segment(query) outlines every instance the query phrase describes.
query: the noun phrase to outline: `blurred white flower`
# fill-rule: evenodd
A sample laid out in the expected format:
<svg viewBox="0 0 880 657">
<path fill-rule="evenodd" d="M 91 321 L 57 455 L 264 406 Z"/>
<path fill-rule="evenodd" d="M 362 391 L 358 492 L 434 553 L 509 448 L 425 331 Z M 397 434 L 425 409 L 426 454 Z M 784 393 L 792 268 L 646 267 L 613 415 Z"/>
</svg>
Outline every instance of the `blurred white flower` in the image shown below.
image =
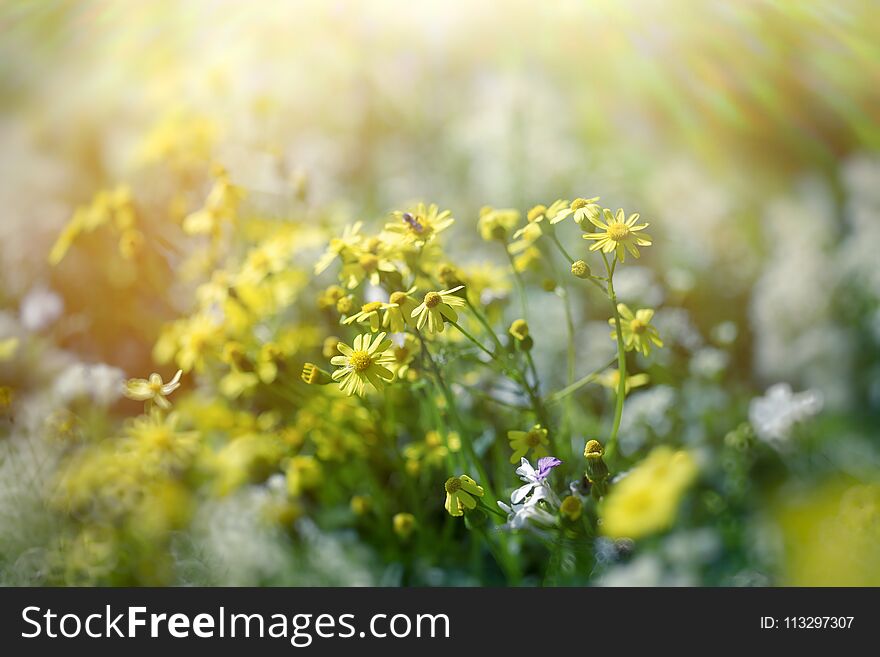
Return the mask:
<svg viewBox="0 0 880 657">
<path fill-rule="evenodd" d="M 780 445 L 788 439 L 793 426 L 819 413 L 823 404 L 822 396 L 817 392 L 810 390 L 800 393 L 794 393 L 788 383 L 779 383 L 770 387 L 763 396 L 752 400 L 749 407 L 749 419 L 759 438 L 773 445 Z"/>
<path fill-rule="evenodd" d="M 20 310 L 21 323 L 28 331 L 37 332 L 47 327 L 56 321 L 62 314 L 64 307 L 63 301 L 57 294 L 45 287 L 39 286 L 32 289 L 24 298 L 21 303 Z"/>
<path fill-rule="evenodd" d="M 63 371 L 55 382 L 54 392 L 63 404 L 73 400 L 88 398 L 96 404 L 103 406 L 109 406 L 121 397 L 125 374 L 121 369 L 101 363 L 95 364 L 75 363 Z"/>
</svg>

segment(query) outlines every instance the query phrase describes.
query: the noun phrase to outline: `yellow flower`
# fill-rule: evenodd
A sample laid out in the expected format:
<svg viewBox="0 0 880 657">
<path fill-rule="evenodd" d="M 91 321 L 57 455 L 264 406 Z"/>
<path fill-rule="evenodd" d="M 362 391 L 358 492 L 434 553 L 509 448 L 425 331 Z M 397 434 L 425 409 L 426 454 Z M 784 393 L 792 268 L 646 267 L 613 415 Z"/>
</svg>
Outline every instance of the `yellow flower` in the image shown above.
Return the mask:
<svg viewBox="0 0 880 657">
<path fill-rule="evenodd" d="M 482 239 L 486 241 L 506 241 L 508 234 L 516 225 L 519 221 L 520 213 L 514 209 L 496 209 L 489 207 L 485 207 L 481 209 L 478 225 Z"/>
<path fill-rule="evenodd" d="M 634 349 L 646 356 L 650 353 L 651 343 L 661 348 L 664 344 L 659 337 L 657 330 L 650 322 L 654 314 L 653 309 L 641 309 L 633 313 L 626 305 L 621 303 L 617 306 L 621 319 L 621 330 L 625 348 L 629 351 Z M 610 318 L 609 323 L 612 327 L 616 327 L 616 318 Z M 611 337 L 616 340 L 616 331 L 612 331 Z"/>
<path fill-rule="evenodd" d="M 619 382 L 620 381 L 619 370 L 618 369 L 607 370 L 599 375 L 596 380 L 601 385 L 615 392 L 618 390 Z M 627 376 L 625 384 L 625 394 L 629 394 L 630 389 L 643 386 L 649 383 L 650 377 L 645 373 L 631 375 Z"/>
<path fill-rule="evenodd" d="M 358 516 L 366 515 L 370 510 L 372 505 L 370 498 L 365 496 L 355 495 L 350 499 L 350 508 L 353 513 Z"/>
<path fill-rule="evenodd" d="M 352 248 L 343 255 L 344 263 L 340 272 L 340 280 L 349 289 L 353 289 L 359 286 L 364 280 L 368 280 L 372 285 L 377 286 L 381 284 L 381 274 L 391 274 L 396 272 L 397 268 L 388 253 L 390 245 L 385 244 L 378 238 L 371 238 L 366 245 L 366 250 L 361 251 L 357 248 Z"/>
<path fill-rule="evenodd" d="M 547 436 L 549 432 L 538 424 L 527 432 L 521 431 L 508 431 L 508 438 L 511 447 L 514 451 L 510 459 L 510 464 L 517 464 L 531 450 L 535 459 L 547 456 L 548 452 L 546 448 L 549 444 Z"/>
<path fill-rule="evenodd" d="M 559 510 L 561 514 L 573 522 L 579 519 L 582 514 L 583 504 L 579 498 L 571 495 L 568 495 L 562 502 Z"/>
<path fill-rule="evenodd" d="M 130 399 L 138 401 L 149 401 L 166 410 L 171 408 L 171 403 L 167 400 L 167 396 L 174 392 L 180 385 L 180 381 L 183 371 L 179 369 L 173 379 L 166 384 L 158 373 L 152 373 L 148 379 L 130 379 L 125 383 L 124 394 Z"/>
<path fill-rule="evenodd" d="M 0 414 L 4 413 L 11 407 L 15 397 L 14 390 L 8 386 L 0 386 Z"/>
<path fill-rule="evenodd" d="M 204 367 L 208 352 L 216 348 L 222 337 L 223 330 L 218 320 L 207 313 L 200 313 L 180 322 L 178 326 L 178 332 L 177 339 L 178 347 L 176 355 L 177 365 L 187 373 L 194 368 L 200 372 Z"/>
<path fill-rule="evenodd" d="M 219 167 L 215 172 L 215 181 L 206 198 L 203 207 L 185 218 L 183 224 L 184 232 L 190 235 L 210 235 L 216 238 L 220 235 L 221 227 L 224 222 L 236 223 L 238 208 L 245 194 L 243 189 L 231 183 L 225 170 Z"/>
<path fill-rule="evenodd" d="M 473 496 L 480 497 L 484 496 L 484 490 L 472 479 L 464 474 L 457 477 L 450 477 L 445 483 L 446 498 L 444 507 L 451 516 L 462 516 L 465 509 L 472 509 L 476 508 L 477 504 Z"/>
<path fill-rule="evenodd" d="M 386 224 L 385 230 L 400 238 L 403 243 L 414 245 L 427 243 L 439 233 L 451 226 L 454 221 L 449 210 L 441 211 L 435 203 L 428 206 L 420 202 L 416 207 L 406 212 L 396 211 L 392 214 L 398 221 Z"/>
<path fill-rule="evenodd" d="M 422 303 L 413 310 L 410 316 L 417 319 L 417 329 L 421 329 L 427 325 L 429 333 L 441 333 L 444 329 L 444 318 L 454 322 L 459 318 L 453 307 L 462 307 L 466 305 L 465 299 L 454 295 L 465 286 L 461 285 L 454 288 L 437 292 L 427 292 Z"/>
<path fill-rule="evenodd" d="M 420 344 L 416 337 L 408 333 L 403 336 L 403 344 L 394 345 L 391 350 L 394 357 L 394 361 L 388 365 L 392 370 L 397 378 L 401 379 L 407 375 L 410 370 L 410 365 L 416 356 L 420 351 Z"/>
<path fill-rule="evenodd" d="M 431 430 L 426 433 L 423 442 L 410 444 L 404 447 L 403 454 L 408 463 L 423 464 L 429 468 L 437 468 L 444 464 L 449 451 L 456 452 L 460 447 L 460 436 L 454 432 L 447 435 L 445 443 L 442 436 L 437 430 Z M 417 471 L 421 468 L 412 466 L 412 469 Z"/>
<path fill-rule="evenodd" d="M 369 383 L 378 390 L 382 390 L 385 384 L 394 378 L 393 372 L 386 367 L 394 361 L 394 355 L 386 352 L 392 344 L 392 340 L 385 340 L 386 333 L 382 332 L 373 338 L 369 333 L 355 337 L 353 348 L 341 342 L 336 347 L 342 355 L 333 357 L 330 363 L 341 368 L 332 373 L 333 380 L 338 381 L 340 389 L 348 395 L 356 394 L 360 396 L 364 394 L 366 383 Z"/>
<path fill-rule="evenodd" d="M 556 200 L 548 207 L 541 205 L 537 205 L 530 209 L 527 215 L 528 222 L 526 226 L 516 231 L 513 235 L 514 242 L 508 248 L 509 252 L 515 255 L 521 253 L 533 245 L 543 234 L 542 224 L 546 218 L 552 225 L 558 222 L 552 220 L 569 205 L 568 200 Z"/>
<path fill-rule="evenodd" d="M 548 208 L 547 215 L 551 224 L 556 224 L 562 221 L 569 216 L 573 216 L 576 223 L 583 228 L 587 220 L 592 221 L 599 218 L 599 207 L 595 202 L 599 200 L 599 196 L 587 199 L 578 198 L 571 202 L 568 208 L 564 208 L 551 215 Z M 550 207 L 553 208 L 556 204 Z"/>
<path fill-rule="evenodd" d="M 288 491 L 292 496 L 298 496 L 304 492 L 315 488 L 321 483 L 323 476 L 323 470 L 320 462 L 312 456 L 300 455 L 290 459 L 286 471 Z"/>
<path fill-rule="evenodd" d="M 397 513 L 393 518 L 392 522 L 394 531 L 400 538 L 406 540 L 411 534 L 415 528 L 415 517 L 409 513 Z"/>
<path fill-rule="evenodd" d="M 516 319 L 511 324 L 508 331 L 511 336 L 520 341 L 524 340 L 529 337 L 529 328 L 525 319 Z"/>
<path fill-rule="evenodd" d="M 393 333 L 400 333 L 405 331 L 406 326 L 412 324 L 412 312 L 417 306 L 416 302 L 410 296 L 417 289 L 413 287 L 405 292 L 397 291 L 390 295 L 389 302 L 384 308 L 385 312 L 382 322 L 382 328 L 389 329 Z"/>
<path fill-rule="evenodd" d="M 667 529 L 674 521 L 681 498 L 696 477 L 697 467 L 693 458 L 687 451 L 675 451 L 665 445 L 655 449 L 627 475 L 612 487 L 600 510 L 602 533 L 613 538 L 627 537 L 637 539 Z"/>
<path fill-rule="evenodd" d="M 390 304 L 374 301 L 362 305 L 361 310 L 342 321 L 342 324 L 347 325 L 351 324 L 356 321 L 362 324 L 369 324 L 371 332 L 377 332 L 380 325 L 380 311 L 390 308 Z"/>
<path fill-rule="evenodd" d="M 283 354 L 279 346 L 273 342 L 268 342 L 262 345 L 256 359 L 255 370 L 261 381 L 266 384 L 270 384 L 274 382 L 278 375 L 279 364 L 282 360 Z"/>
<path fill-rule="evenodd" d="M 179 431 L 179 416 L 175 413 L 169 413 L 166 417 L 155 411 L 135 419 L 125 428 L 126 439 L 120 451 L 134 456 L 139 466 L 152 473 L 169 471 L 184 468 L 191 462 L 197 453 L 200 445 L 200 433 L 196 431 Z"/>
<path fill-rule="evenodd" d="M 355 224 L 345 227 L 341 237 L 331 239 L 330 243 L 327 249 L 315 265 L 314 270 L 315 275 L 319 275 L 328 268 L 336 258 L 344 256 L 351 250 L 355 248 L 361 243 L 362 239 L 360 232 L 362 226 L 362 222 L 356 222 Z"/>
<path fill-rule="evenodd" d="M 8 338 L 0 339 L 0 362 L 9 361 L 14 357 L 18 349 L 20 343 L 20 339 L 16 337 L 10 337 Z"/>
<path fill-rule="evenodd" d="M 607 207 L 604 211 L 605 223 L 598 217 L 589 216 L 589 221 L 602 230 L 600 232 L 588 233 L 582 236 L 586 239 L 596 241 L 590 248 L 590 252 L 600 250 L 604 253 L 615 252 L 617 257 L 621 262 L 625 261 L 626 249 L 635 257 L 640 257 L 638 246 L 651 246 L 652 238 L 648 235 L 640 232 L 650 224 L 636 224 L 640 215 L 635 213 L 626 218 L 623 208 L 618 210 L 615 216 Z"/>
</svg>

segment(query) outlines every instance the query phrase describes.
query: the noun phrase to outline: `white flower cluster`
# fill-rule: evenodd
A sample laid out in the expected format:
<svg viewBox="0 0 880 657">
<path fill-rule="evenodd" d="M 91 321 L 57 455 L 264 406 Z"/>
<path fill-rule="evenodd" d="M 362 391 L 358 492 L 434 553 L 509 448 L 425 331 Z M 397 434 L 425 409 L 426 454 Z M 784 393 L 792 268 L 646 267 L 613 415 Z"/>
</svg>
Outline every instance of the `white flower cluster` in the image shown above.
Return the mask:
<svg viewBox="0 0 880 657">
<path fill-rule="evenodd" d="M 823 404 L 822 396 L 818 392 L 810 390 L 800 393 L 794 393 L 790 385 L 786 383 L 779 383 L 770 387 L 763 397 L 756 398 L 751 401 L 749 409 L 749 419 L 758 437 L 778 447 L 786 442 L 793 426 L 819 413 Z"/>
</svg>

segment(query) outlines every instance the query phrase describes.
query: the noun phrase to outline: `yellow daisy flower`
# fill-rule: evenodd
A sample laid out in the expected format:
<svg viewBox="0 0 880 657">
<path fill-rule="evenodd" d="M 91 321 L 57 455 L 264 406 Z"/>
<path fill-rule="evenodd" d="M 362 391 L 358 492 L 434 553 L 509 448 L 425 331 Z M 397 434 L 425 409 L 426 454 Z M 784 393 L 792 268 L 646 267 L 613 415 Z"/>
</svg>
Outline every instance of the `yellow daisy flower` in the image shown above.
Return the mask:
<svg viewBox="0 0 880 657">
<path fill-rule="evenodd" d="M 372 332 L 378 332 L 380 324 L 380 311 L 390 308 L 390 304 L 377 301 L 364 304 L 359 312 L 348 317 L 341 324 L 348 325 L 357 322 L 363 324 L 369 324 Z"/>
<path fill-rule="evenodd" d="M 548 208 L 547 216 L 551 224 L 556 224 L 562 221 L 569 216 L 573 216 L 575 222 L 582 228 L 583 228 L 587 221 L 592 221 L 599 218 L 600 208 L 595 202 L 599 200 L 599 196 L 587 199 L 578 198 L 571 202 L 568 208 L 559 209 L 555 214 L 551 214 Z"/>
<path fill-rule="evenodd" d="M 523 431 L 508 431 L 508 439 L 511 447 L 514 451 L 510 458 L 510 463 L 515 464 L 520 463 L 521 459 L 531 450 L 535 459 L 547 456 L 548 452 L 546 448 L 549 444 L 548 435 L 548 431 L 537 424 L 532 429 L 527 432 Z"/>
<path fill-rule="evenodd" d="M 464 513 L 464 509 L 475 509 L 477 504 L 473 496 L 480 497 L 484 496 L 484 490 L 472 479 L 464 474 L 457 477 L 450 477 L 445 483 L 446 497 L 445 508 L 450 515 L 455 516 L 462 516 Z"/>
<path fill-rule="evenodd" d="M 386 333 L 382 332 L 373 337 L 369 333 L 355 337 L 352 347 L 339 341 L 337 348 L 342 355 L 333 357 L 330 363 L 341 368 L 333 372 L 332 379 L 339 382 L 340 389 L 348 395 L 356 394 L 360 396 L 365 393 L 365 385 L 369 383 L 378 390 L 383 389 L 384 385 L 394 378 L 392 371 L 387 368 L 394 360 L 394 355 L 386 352 L 392 344 L 392 340 L 385 340 Z"/>
<path fill-rule="evenodd" d="M 444 329 L 444 318 L 457 322 L 458 316 L 453 307 L 462 307 L 466 305 L 465 299 L 454 295 L 457 291 L 463 289 L 464 286 L 460 285 L 454 288 L 438 292 L 433 291 L 426 294 L 422 303 L 412 311 L 411 317 L 417 319 L 417 329 L 421 330 L 427 324 L 429 333 L 441 333 Z"/>
<path fill-rule="evenodd" d="M 446 229 L 455 222 L 449 210 L 440 211 L 436 204 L 427 205 L 420 203 L 408 212 L 396 211 L 392 214 L 398 221 L 386 224 L 385 230 L 399 237 L 405 244 L 423 244 L 431 240 L 437 234 Z"/>
<path fill-rule="evenodd" d="M 412 311 L 417 307 L 417 303 L 409 296 L 417 289 L 413 287 L 405 292 L 397 291 L 390 295 L 389 302 L 384 308 L 385 312 L 382 321 L 382 327 L 388 329 L 394 333 L 399 333 L 404 332 L 407 325 L 411 325 L 412 321 Z"/>
<path fill-rule="evenodd" d="M 590 216 L 588 220 L 602 231 L 584 234 L 583 239 L 596 240 L 590 248 L 590 252 L 600 250 L 604 253 L 616 252 L 617 258 L 623 263 L 627 249 L 637 259 L 640 255 L 638 246 L 651 246 L 652 238 L 648 235 L 640 232 L 650 224 L 636 224 L 640 216 L 638 213 L 633 213 L 627 219 L 622 208 L 614 215 L 607 207 L 604 211 L 604 222 L 597 216 Z"/>
<path fill-rule="evenodd" d="M 174 392 L 179 387 L 183 370 L 178 370 L 173 379 L 166 384 L 158 373 L 152 373 L 148 379 L 130 379 L 125 383 L 124 394 L 130 399 L 138 401 L 151 401 L 161 408 L 166 410 L 171 408 L 171 403 L 167 400 L 167 396 Z"/>
<path fill-rule="evenodd" d="M 621 303 L 617 306 L 621 319 L 621 331 L 626 351 L 635 350 L 646 356 L 650 353 L 651 343 L 661 348 L 664 344 L 659 337 L 657 330 L 650 322 L 654 314 L 654 309 L 641 309 L 633 313 L 626 305 Z M 608 321 L 612 327 L 616 327 L 616 320 L 612 318 Z M 612 331 L 611 338 L 617 340 L 616 331 Z"/>
</svg>

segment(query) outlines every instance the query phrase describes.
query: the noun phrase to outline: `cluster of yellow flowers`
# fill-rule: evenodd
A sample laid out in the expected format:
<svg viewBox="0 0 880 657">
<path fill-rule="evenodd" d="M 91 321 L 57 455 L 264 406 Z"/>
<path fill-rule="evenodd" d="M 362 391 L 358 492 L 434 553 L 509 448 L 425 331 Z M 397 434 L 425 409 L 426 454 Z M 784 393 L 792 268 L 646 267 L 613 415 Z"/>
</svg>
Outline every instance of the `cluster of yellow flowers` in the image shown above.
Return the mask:
<svg viewBox="0 0 880 657">
<path fill-rule="evenodd" d="M 152 513 L 149 526 L 171 528 L 186 522 L 188 510 L 204 491 L 221 495 L 278 473 L 286 480 L 284 500 L 274 499 L 270 516 L 285 524 L 331 500 L 344 499 L 355 519 L 384 513 L 386 529 L 404 543 L 429 525 L 409 482 L 407 500 L 384 493 L 397 467 L 408 481 L 431 486 L 435 476 L 445 474 L 445 511 L 454 516 L 494 513 L 506 518 L 509 529 L 558 526 L 571 533 L 588 519 L 608 535 L 637 537 L 667 527 L 695 468 L 687 455 L 657 451 L 620 482 L 613 484 L 605 460 L 614 457 L 624 398 L 631 388 L 648 384 L 647 374 L 627 374 L 627 351 L 647 355 L 662 344 L 648 308 L 632 310 L 617 299 L 613 285 L 616 266 L 652 243 L 637 215 L 600 207 L 598 197 L 561 200 L 531 208 L 522 227 L 518 210 L 483 207 L 475 223 L 485 241 L 500 244 L 510 270 L 484 263 L 463 267 L 448 259 L 440 240 L 455 222 L 450 211 L 422 203 L 392 213 L 380 231 L 370 234 L 358 220 L 325 243 L 318 222 L 299 223 L 262 220 L 243 205 L 245 194 L 224 168 L 215 165 L 206 179 L 204 200 L 176 210 L 181 234 L 203 246 L 179 265 L 182 276 L 199 278 L 191 311 L 165 324 L 154 346 L 153 359 L 177 372 L 167 383 L 159 373 L 126 382 L 125 396 L 145 404 L 143 415 L 129 421 L 116 438 L 83 448 L 63 471 L 60 502 L 73 512 L 97 505 L 108 519 L 122 514 L 146 523 L 145 498 L 177 506 Z M 559 293 L 570 318 L 571 286 L 598 289 L 609 301 L 609 320 L 618 349 L 617 369 L 603 368 L 576 381 L 573 376 L 577 363 L 573 330 L 569 321 L 568 386 L 554 393 L 544 390 L 531 352 L 537 337 L 529 328 L 524 277 L 538 263 L 553 267 L 554 249 L 567 261 L 573 280 L 544 279 L 542 288 Z M 568 451 L 576 439 L 570 417 L 556 418 L 550 406 L 589 383 L 599 383 L 615 391 L 607 449 L 590 440 L 586 453 L 585 491 L 559 496 L 548 483 L 553 468 L 576 469 Z M 478 445 L 474 434 L 480 418 L 468 416 L 461 405 L 464 391 L 470 403 L 508 403 L 489 394 L 501 379 L 513 386 L 517 419 L 510 422 L 502 461 L 510 461 L 523 483 L 506 505 L 497 492 L 507 484 L 493 464 L 494 445 Z M 136 205 L 122 186 L 79 210 L 54 249 L 52 259 L 59 262 L 76 237 L 106 223 L 123 232 L 135 229 Z M 601 261 L 594 267 L 572 257 L 556 232 L 569 217 Z M 520 295 L 522 316 L 496 332 L 513 287 Z M 301 267 L 323 243 L 326 247 L 309 273 Z M 313 288 L 332 267 L 336 279 L 313 294 Z M 164 149 L 160 130 L 151 150 Z M 173 411 L 170 396 L 184 387 Z M 390 449 L 393 465 L 383 462 Z"/>
</svg>

